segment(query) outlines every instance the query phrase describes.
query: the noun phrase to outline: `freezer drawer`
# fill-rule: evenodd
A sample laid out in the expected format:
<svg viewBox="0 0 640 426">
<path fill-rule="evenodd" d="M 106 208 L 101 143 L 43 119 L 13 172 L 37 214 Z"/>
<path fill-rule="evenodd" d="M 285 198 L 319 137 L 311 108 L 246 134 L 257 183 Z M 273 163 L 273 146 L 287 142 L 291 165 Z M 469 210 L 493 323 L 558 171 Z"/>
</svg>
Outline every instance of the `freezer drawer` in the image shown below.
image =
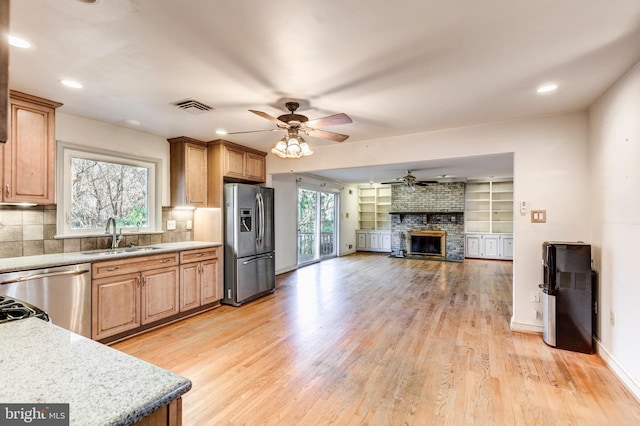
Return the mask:
<svg viewBox="0 0 640 426">
<path fill-rule="evenodd" d="M 275 257 L 273 253 L 267 253 L 267 254 L 236 259 L 231 276 L 225 276 L 225 294 L 222 303 L 238 306 L 244 303 L 266 294 L 272 293 L 275 289 Z"/>
</svg>

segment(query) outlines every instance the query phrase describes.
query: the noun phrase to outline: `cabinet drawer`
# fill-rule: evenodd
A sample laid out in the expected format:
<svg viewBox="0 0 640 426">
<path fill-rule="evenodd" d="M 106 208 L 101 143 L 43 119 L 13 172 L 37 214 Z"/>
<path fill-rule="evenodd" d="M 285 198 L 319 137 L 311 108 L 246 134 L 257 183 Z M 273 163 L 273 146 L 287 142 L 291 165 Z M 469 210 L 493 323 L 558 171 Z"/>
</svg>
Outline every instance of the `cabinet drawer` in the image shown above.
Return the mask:
<svg viewBox="0 0 640 426">
<path fill-rule="evenodd" d="M 184 251 L 180 252 L 180 264 L 186 263 L 214 259 L 219 257 L 219 247 L 214 248 L 200 249 Z"/>
<path fill-rule="evenodd" d="M 94 263 L 92 266 L 92 278 L 96 279 L 100 278 L 113 276 L 122 274 L 139 272 L 154 269 L 161 267 L 178 266 L 178 253 L 166 253 L 156 255 L 109 261 Z"/>
</svg>

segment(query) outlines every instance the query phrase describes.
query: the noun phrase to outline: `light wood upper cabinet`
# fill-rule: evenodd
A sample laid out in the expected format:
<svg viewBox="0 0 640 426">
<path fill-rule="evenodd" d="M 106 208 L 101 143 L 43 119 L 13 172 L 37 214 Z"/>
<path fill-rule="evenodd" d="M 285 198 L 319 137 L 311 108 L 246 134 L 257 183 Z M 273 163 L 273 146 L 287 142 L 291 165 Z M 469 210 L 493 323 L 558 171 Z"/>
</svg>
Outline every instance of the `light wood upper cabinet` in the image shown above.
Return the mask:
<svg viewBox="0 0 640 426">
<path fill-rule="evenodd" d="M 9 139 L 6 145 L 0 147 L 3 167 L 2 198 L 4 202 L 16 203 L 23 202 L 41 204 L 55 204 L 55 109 L 63 105 L 56 102 L 11 90 L 9 102 Z"/>
<path fill-rule="evenodd" d="M 219 152 L 222 169 L 222 173 L 224 178 L 236 179 L 244 181 L 249 181 L 261 183 L 266 180 L 265 161 L 266 153 L 261 152 L 225 141 L 215 141 L 221 148 Z"/>
<path fill-rule="evenodd" d="M 209 178 L 208 185 L 208 202 L 210 207 L 222 207 L 223 197 L 223 186 L 224 182 L 235 182 L 262 183 L 266 181 L 266 153 L 239 145 L 225 140 L 216 140 L 209 142 L 208 149 Z"/>
<path fill-rule="evenodd" d="M 170 144 L 170 164 L 171 206 L 181 206 L 186 205 L 196 207 L 205 207 L 208 205 L 207 200 L 207 181 L 208 169 L 207 146 L 203 142 L 193 139 L 185 137 L 172 138 L 168 140 Z"/>
</svg>

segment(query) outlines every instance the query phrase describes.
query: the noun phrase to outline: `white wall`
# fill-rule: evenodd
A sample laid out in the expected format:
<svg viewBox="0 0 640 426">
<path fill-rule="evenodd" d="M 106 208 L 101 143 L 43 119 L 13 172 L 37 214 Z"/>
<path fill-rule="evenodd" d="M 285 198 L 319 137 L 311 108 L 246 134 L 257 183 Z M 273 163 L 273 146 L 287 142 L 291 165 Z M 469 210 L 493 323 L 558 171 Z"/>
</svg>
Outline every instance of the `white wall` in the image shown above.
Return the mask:
<svg viewBox="0 0 640 426">
<path fill-rule="evenodd" d="M 637 330 L 640 323 L 640 283 L 633 265 L 638 261 L 640 252 L 636 242 L 640 240 L 640 62 L 598 101 L 590 110 L 591 188 L 590 206 L 591 212 L 591 240 L 593 244 L 594 269 L 599 273 L 599 316 L 598 321 L 599 353 L 640 399 L 640 341 Z M 612 323 L 610 313 L 614 318 Z"/>
<path fill-rule="evenodd" d="M 169 181 L 169 144 L 166 139 L 150 134 L 103 122 L 62 113 L 56 111 L 56 140 L 90 146 L 113 151 L 160 159 L 162 163 L 162 206 L 170 206 Z"/>
<path fill-rule="evenodd" d="M 588 112 L 577 112 L 568 114 L 461 128 L 362 142 L 351 142 L 315 147 L 313 156 L 293 161 L 267 156 L 267 172 L 279 176 L 317 170 L 354 167 L 377 164 L 388 164 L 422 160 L 484 155 L 510 152 L 514 152 L 514 200 L 528 200 L 532 209 L 547 209 L 547 224 L 531 224 L 528 216 L 514 216 L 514 286 L 512 327 L 516 330 L 542 331 L 542 321 L 536 318 L 536 310 L 541 311 L 541 305 L 530 302 L 530 292 L 537 291 L 542 278 L 541 259 L 541 243 L 546 240 L 589 240 L 588 133 Z M 284 186 L 280 192 L 280 200 L 287 200 L 285 208 L 294 208 L 293 193 L 286 195 Z M 277 265 L 295 265 L 294 257 L 284 259 L 285 253 L 277 253 Z M 279 221 L 296 220 L 293 215 L 282 214 Z M 292 228 L 296 226 L 282 223 L 281 228 Z M 289 189 L 295 191 L 295 187 L 290 184 Z"/>
</svg>

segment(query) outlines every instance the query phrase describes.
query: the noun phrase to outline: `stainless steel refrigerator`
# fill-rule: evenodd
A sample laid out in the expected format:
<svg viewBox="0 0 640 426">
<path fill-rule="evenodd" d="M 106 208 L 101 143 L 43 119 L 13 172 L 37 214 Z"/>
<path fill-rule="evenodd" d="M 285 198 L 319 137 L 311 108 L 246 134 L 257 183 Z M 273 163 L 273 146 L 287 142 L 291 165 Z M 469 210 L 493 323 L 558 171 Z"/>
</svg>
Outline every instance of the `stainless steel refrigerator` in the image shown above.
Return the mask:
<svg viewBox="0 0 640 426">
<path fill-rule="evenodd" d="M 275 291 L 274 206 L 274 189 L 239 183 L 224 184 L 224 218 L 225 240 L 224 273 L 224 296 L 222 303 L 237 306 Z"/>
</svg>

